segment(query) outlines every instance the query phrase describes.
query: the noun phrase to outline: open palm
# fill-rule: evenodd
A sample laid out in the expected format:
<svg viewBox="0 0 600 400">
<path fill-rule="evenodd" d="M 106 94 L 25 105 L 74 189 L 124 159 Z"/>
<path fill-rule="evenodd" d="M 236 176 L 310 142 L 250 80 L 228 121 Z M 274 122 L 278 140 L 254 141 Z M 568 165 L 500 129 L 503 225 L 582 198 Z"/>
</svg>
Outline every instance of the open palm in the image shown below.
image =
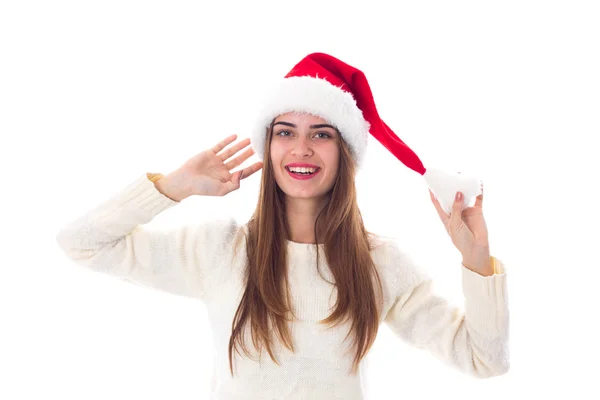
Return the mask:
<svg viewBox="0 0 600 400">
<path fill-rule="evenodd" d="M 234 141 L 237 135 L 233 135 L 224 139 L 214 146 L 194 156 L 185 162 L 183 166 L 179 168 L 178 177 L 185 182 L 191 194 L 217 196 L 223 196 L 239 188 L 241 179 L 246 178 L 262 168 L 262 162 L 258 162 L 233 173 L 231 171 L 255 153 L 252 148 L 247 148 L 242 154 L 235 155 L 250 144 L 250 139 L 245 139 L 234 145 L 224 150 L 226 146 Z"/>
</svg>

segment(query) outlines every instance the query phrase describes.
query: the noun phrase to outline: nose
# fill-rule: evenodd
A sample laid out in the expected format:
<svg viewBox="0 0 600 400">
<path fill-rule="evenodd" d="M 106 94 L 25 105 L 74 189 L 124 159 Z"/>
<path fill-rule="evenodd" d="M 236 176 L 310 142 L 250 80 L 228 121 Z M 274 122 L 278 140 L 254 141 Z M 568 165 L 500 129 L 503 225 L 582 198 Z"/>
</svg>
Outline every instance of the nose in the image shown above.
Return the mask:
<svg viewBox="0 0 600 400">
<path fill-rule="evenodd" d="M 310 157 L 313 153 L 309 141 L 305 136 L 299 135 L 297 139 L 294 143 L 292 147 L 292 155 L 299 157 Z"/>
</svg>

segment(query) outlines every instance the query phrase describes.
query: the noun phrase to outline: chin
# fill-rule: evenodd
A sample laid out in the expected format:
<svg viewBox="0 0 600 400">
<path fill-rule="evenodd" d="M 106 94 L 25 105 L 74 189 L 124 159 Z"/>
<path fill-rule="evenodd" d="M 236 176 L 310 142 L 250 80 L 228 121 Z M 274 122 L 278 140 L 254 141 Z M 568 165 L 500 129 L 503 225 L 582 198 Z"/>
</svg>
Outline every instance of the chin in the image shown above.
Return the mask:
<svg viewBox="0 0 600 400">
<path fill-rule="evenodd" d="M 295 195 L 291 194 L 293 195 L 287 195 L 288 197 L 296 199 L 307 199 L 305 200 L 312 199 L 317 200 L 323 197 L 322 195 L 303 194 L 299 195 Z"/>
<path fill-rule="evenodd" d="M 281 189 L 287 197 L 298 199 L 321 199 L 328 195 L 329 191 L 323 191 L 325 192 L 320 191 L 316 192 L 317 191 L 307 191 L 289 190 Z"/>
<path fill-rule="evenodd" d="M 297 186 L 295 182 L 290 182 L 284 178 L 283 186 L 279 180 L 280 179 L 276 179 L 277 185 L 283 193 L 287 196 L 291 198 L 306 199 L 320 199 L 329 194 L 332 188 L 333 184 L 326 190 L 321 190 L 324 188 L 320 185 L 316 185 L 312 188 L 306 188 L 302 190 Z"/>
</svg>

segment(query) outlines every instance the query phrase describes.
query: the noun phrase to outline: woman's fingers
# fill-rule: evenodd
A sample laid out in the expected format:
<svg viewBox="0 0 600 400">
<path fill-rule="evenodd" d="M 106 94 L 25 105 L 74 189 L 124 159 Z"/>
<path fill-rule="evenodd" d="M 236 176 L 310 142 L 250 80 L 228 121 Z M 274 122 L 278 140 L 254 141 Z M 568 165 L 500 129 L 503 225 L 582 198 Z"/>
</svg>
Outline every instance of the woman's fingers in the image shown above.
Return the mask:
<svg viewBox="0 0 600 400">
<path fill-rule="evenodd" d="M 212 151 L 216 154 L 226 147 L 227 145 L 231 143 L 237 138 L 236 134 L 229 136 L 222 140 L 212 148 Z"/>
<path fill-rule="evenodd" d="M 263 165 L 263 161 L 260 161 L 247 167 L 243 169 L 243 173 L 241 179 L 244 179 L 250 176 L 261 169 Z"/>
<path fill-rule="evenodd" d="M 246 147 L 250 144 L 250 139 L 248 138 L 243 140 L 229 148 L 225 150 L 220 154 L 217 155 L 221 158 L 223 162 L 229 159 L 230 158 L 242 149 Z"/>
<path fill-rule="evenodd" d="M 251 156 L 254 154 L 254 149 L 250 147 L 250 148 L 246 149 L 244 152 L 225 164 L 225 166 L 227 170 L 231 170 L 241 164 Z"/>
<path fill-rule="evenodd" d="M 263 164 L 262 161 L 260 161 L 246 168 L 237 171 L 232 174 L 232 179 L 226 182 L 225 183 L 225 194 L 235 190 L 239 189 L 240 187 L 241 180 L 246 178 L 261 169 Z"/>
<path fill-rule="evenodd" d="M 429 189 L 430 197 L 440 218 L 445 227 L 446 226 L 450 217 L 442 208 L 437 199 L 436 199 L 434 194 Z"/>
<path fill-rule="evenodd" d="M 460 198 L 456 198 L 452 206 L 452 209 L 450 214 L 449 225 L 448 225 L 450 229 L 456 232 L 462 223 L 462 206 L 464 199 L 461 192 Z"/>
<path fill-rule="evenodd" d="M 246 149 L 240 155 L 234 156 L 243 149 L 247 147 L 251 142 L 249 138 L 247 138 L 224 150 L 223 150 L 228 144 L 232 142 L 236 135 L 232 135 L 222 141 L 213 148 L 213 150 L 217 156 L 224 162 L 224 166 L 227 171 L 230 171 L 240 165 L 255 153 L 254 149 L 251 147 Z M 230 179 L 226 184 L 227 192 L 238 189 L 241 182 L 240 181 L 250 176 L 262 168 L 264 162 L 260 161 L 240 170 L 231 173 Z M 229 158 L 233 158 L 231 160 L 225 163 Z"/>
</svg>

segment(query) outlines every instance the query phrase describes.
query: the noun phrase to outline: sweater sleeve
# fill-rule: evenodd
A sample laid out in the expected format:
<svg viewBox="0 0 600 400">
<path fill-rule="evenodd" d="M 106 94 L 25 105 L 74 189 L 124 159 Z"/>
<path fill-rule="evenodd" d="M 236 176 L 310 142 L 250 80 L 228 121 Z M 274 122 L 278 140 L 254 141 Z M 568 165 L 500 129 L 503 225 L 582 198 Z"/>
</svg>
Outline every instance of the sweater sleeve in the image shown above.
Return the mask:
<svg viewBox="0 0 600 400">
<path fill-rule="evenodd" d="M 487 378 L 504 374 L 509 371 L 509 351 L 508 347 L 509 321 L 508 302 L 506 286 L 506 270 L 501 261 L 496 259 L 496 274 L 486 277 L 476 273 L 461 265 L 462 285 L 465 302 L 463 308 L 453 306 L 445 299 L 435 293 L 433 281 L 423 269 L 416 265 L 409 255 L 403 253 L 393 245 L 389 255 L 391 262 L 397 265 L 398 278 L 395 301 L 385 317 L 385 322 L 396 335 L 415 347 L 428 350 L 441 361 L 462 372 L 477 378 Z"/>
<path fill-rule="evenodd" d="M 157 230 L 143 225 L 149 223 L 155 216 L 180 203 L 165 196 L 156 189 L 149 174 L 144 174 L 115 195 L 60 229 L 56 237 L 58 244 L 68 258 L 77 264 L 96 272 L 105 273 L 128 282 L 182 296 L 203 300 L 207 299 L 212 280 L 225 260 L 231 240 L 237 228 L 234 220 L 215 220 L 186 225 L 172 229 Z"/>
</svg>

